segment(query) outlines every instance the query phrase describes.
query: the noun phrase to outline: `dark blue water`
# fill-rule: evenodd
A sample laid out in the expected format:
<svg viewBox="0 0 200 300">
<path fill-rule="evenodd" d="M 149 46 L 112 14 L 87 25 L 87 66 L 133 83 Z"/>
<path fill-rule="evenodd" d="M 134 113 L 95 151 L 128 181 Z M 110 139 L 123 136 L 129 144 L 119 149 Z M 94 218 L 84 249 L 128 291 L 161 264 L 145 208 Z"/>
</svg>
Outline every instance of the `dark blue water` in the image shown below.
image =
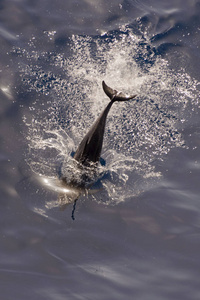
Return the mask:
<svg viewBox="0 0 200 300">
<path fill-rule="evenodd" d="M 196 0 L 144 1 L 66 1 L 60 0 L 55 2 L 49 1 L 2 1 L 0 7 L 0 37 L 1 45 L 0 76 L 0 141 L 0 154 L 1 170 L 0 174 L 1 208 L 0 260 L 1 300 L 24 299 L 99 299 L 114 300 L 118 299 L 165 300 L 172 299 L 195 300 L 200 298 L 200 187 L 199 183 L 200 173 L 199 67 L 200 63 L 200 2 Z M 72 159 L 71 155 L 90 126 L 108 102 L 101 88 L 102 79 L 111 86 L 129 93 L 137 93 L 137 100 L 114 105 L 107 121 L 102 157 L 106 164 L 101 167 L 102 174 L 87 195 L 81 195 L 76 205 L 75 220 L 71 218 L 73 203 L 67 204 L 64 211 L 60 210 L 60 188 L 58 180 L 58 167 L 62 165 L 62 172 L 67 172 Z"/>
</svg>

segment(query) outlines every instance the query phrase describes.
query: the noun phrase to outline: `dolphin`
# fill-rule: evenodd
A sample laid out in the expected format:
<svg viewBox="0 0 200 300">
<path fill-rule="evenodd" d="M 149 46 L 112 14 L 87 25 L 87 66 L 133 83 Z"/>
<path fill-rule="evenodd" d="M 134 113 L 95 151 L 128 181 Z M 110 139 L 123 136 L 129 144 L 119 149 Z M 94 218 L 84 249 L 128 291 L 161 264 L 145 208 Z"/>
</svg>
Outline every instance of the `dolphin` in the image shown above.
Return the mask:
<svg viewBox="0 0 200 300">
<path fill-rule="evenodd" d="M 83 165 L 88 166 L 92 163 L 96 163 L 99 161 L 102 148 L 104 134 L 107 116 L 114 102 L 121 101 L 126 101 L 132 99 L 136 97 L 136 95 L 134 95 L 128 96 L 111 88 L 103 81 L 102 84 L 103 89 L 105 93 L 110 99 L 111 100 L 103 111 L 89 130 L 88 132 L 83 139 L 77 149 L 74 155 L 74 159 L 79 162 Z"/>
<path fill-rule="evenodd" d="M 77 165 L 81 170 L 83 166 L 83 175 L 81 179 L 81 182 L 77 182 L 76 178 L 71 178 L 61 177 L 61 184 L 65 190 L 67 186 L 67 192 L 61 193 L 59 195 L 59 201 L 61 210 L 64 210 L 66 206 L 70 203 L 74 202 L 72 214 L 72 219 L 74 220 L 75 205 L 77 200 L 81 194 L 88 194 L 87 186 L 86 181 L 91 187 L 90 178 L 90 174 L 88 177 L 88 171 L 94 174 L 94 168 L 98 163 L 100 159 L 106 122 L 107 116 L 114 102 L 128 101 L 136 97 L 138 95 L 126 95 L 111 88 L 103 81 L 102 86 L 105 93 L 111 100 L 91 127 L 80 143 L 73 157 L 78 163 Z"/>
</svg>

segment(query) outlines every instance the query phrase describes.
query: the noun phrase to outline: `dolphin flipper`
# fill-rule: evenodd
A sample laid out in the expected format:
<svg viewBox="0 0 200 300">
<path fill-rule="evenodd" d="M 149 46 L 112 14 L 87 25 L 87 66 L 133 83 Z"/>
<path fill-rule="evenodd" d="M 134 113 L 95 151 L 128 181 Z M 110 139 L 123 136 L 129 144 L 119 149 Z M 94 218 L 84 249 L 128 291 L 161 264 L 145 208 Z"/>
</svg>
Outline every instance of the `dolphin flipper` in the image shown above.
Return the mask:
<svg viewBox="0 0 200 300">
<path fill-rule="evenodd" d="M 134 98 L 138 95 L 132 95 L 128 96 L 122 93 L 123 92 L 118 92 L 118 91 L 113 89 L 106 85 L 106 84 L 103 80 L 102 83 L 103 89 L 105 93 L 111 100 L 111 101 L 115 102 L 113 101 L 126 101 Z"/>
</svg>

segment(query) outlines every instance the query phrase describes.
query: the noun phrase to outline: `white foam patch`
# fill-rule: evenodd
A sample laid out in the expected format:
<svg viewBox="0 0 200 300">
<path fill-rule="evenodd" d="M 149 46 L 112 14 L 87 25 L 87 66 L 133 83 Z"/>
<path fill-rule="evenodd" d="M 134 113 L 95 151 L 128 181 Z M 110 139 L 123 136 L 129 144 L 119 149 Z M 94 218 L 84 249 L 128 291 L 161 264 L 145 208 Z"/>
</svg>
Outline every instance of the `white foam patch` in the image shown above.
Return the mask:
<svg viewBox="0 0 200 300">
<path fill-rule="evenodd" d="M 115 103 L 110 111 L 107 122 L 102 155 L 106 162 L 106 166 L 102 167 L 104 175 L 100 185 L 101 192 L 95 193 L 92 197 L 97 201 L 104 200 L 107 204 L 120 202 L 142 192 L 146 184 L 150 184 L 152 179 L 158 178 L 161 174 L 155 170 L 155 161 L 162 159 L 173 147 L 185 147 L 185 143 L 181 134 L 184 124 L 188 122 L 195 107 L 199 107 L 198 97 L 199 99 L 198 82 L 192 78 L 183 70 L 175 71 L 170 69 L 167 62 L 158 55 L 146 37 L 134 34 L 131 28 L 123 27 L 116 34 L 110 33 L 95 37 L 81 36 L 73 36 L 70 43 L 71 53 L 69 57 L 65 54 L 46 52 L 32 51 L 31 46 L 27 49 L 14 49 L 26 63 L 19 66 L 22 79 L 29 89 L 37 92 L 40 100 L 36 100 L 30 108 L 31 118 L 28 123 L 26 115 L 24 119 L 28 129 L 28 139 L 30 151 L 28 161 L 34 172 L 46 176 L 56 176 L 59 164 L 63 163 L 67 166 L 71 152 L 76 149 L 82 138 L 109 100 L 103 92 L 101 84 L 103 79 L 111 87 L 127 93 L 138 95 L 136 99 L 125 103 Z M 41 101 L 42 96 L 42 101 L 46 100 L 45 109 Z M 48 94 L 48 101 L 44 96 Z"/>
</svg>

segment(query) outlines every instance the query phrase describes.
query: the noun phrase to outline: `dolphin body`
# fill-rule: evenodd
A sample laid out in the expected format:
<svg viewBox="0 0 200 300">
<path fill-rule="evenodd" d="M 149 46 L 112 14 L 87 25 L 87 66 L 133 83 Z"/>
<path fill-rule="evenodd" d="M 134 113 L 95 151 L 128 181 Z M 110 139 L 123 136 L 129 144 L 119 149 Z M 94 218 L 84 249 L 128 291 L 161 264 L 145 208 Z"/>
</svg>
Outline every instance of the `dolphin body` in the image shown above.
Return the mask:
<svg viewBox="0 0 200 300">
<path fill-rule="evenodd" d="M 107 116 L 113 103 L 119 101 L 127 101 L 136 97 L 135 95 L 128 96 L 111 88 L 107 86 L 103 80 L 102 86 L 105 93 L 110 99 L 110 101 L 106 107 L 89 130 L 87 134 L 83 138 L 76 151 L 73 158 L 78 162 L 78 166 L 84 170 L 84 167 L 86 167 L 88 173 L 88 168 L 91 169 L 91 174 L 98 161 L 99 163 L 102 147 L 104 134 Z M 67 204 L 74 202 L 72 214 L 72 219 L 74 219 L 75 205 L 77 200 L 81 194 L 87 194 L 86 183 L 88 179 L 87 175 L 85 174 L 82 179 L 81 183 L 71 178 L 70 184 L 67 178 L 63 177 L 61 179 L 64 188 L 67 187 L 67 193 L 60 193 L 59 197 L 59 201 L 61 210 L 64 210 Z M 85 177 L 85 182 L 83 181 Z"/>
<path fill-rule="evenodd" d="M 102 85 L 103 89 L 105 93 L 110 99 L 111 100 L 90 129 L 81 142 L 78 148 L 75 153 L 74 158 L 76 160 L 81 163 L 81 164 L 87 166 L 91 164 L 89 163 L 95 163 L 99 161 L 102 148 L 105 127 L 107 116 L 113 103 L 117 101 L 126 101 L 132 99 L 136 97 L 136 95 L 127 96 L 121 92 L 118 92 L 107 86 L 105 82 L 103 80 Z"/>
</svg>

